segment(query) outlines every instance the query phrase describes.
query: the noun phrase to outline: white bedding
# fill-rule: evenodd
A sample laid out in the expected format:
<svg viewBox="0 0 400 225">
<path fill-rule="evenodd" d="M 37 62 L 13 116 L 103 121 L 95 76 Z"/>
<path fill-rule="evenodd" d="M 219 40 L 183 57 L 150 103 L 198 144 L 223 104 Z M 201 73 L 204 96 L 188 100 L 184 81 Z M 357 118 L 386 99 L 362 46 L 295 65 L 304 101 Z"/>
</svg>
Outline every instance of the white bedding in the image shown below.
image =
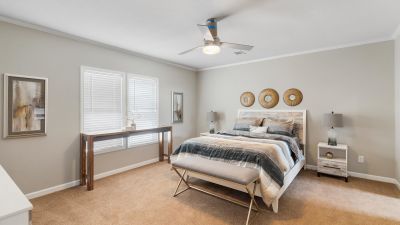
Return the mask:
<svg viewBox="0 0 400 225">
<path fill-rule="evenodd" d="M 279 167 L 285 176 L 295 164 L 295 163 L 291 155 L 291 151 L 288 145 L 285 141 L 257 138 L 252 138 L 241 136 L 232 136 L 216 134 L 211 134 L 206 137 L 200 138 L 189 139 L 188 142 L 200 142 L 207 145 L 214 145 L 222 148 L 234 146 L 237 147 L 247 147 L 254 150 L 262 152 L 270 157 Z M 212 160 L 218 160 L 228 162 L 228 163 L 243 167 L 259 169 L 260 173 L 259 180 L 260 178 L 260 190 L 264 203 L 269 206 L 279 193 L 281 186 L 276 182 L 262 169 L 258 165 L 251 163 L 247 163 L 232 161 L 226 161 L 223 159 L 209 159 Z M 173 160 L 178 160 L 182 157 L 203 157 L 205 156 L 185 153 L 183 154 L 179 154 Z"/>
</svg>

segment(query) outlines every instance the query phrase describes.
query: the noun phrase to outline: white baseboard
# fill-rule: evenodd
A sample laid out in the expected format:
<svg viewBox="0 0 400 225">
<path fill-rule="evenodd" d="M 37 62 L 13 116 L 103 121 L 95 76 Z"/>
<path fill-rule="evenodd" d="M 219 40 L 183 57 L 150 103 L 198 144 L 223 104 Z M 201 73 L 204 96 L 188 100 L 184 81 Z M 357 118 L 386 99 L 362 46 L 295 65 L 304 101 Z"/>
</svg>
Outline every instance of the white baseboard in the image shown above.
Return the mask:
<svg viewBox="0 0 400 225">
<path fill-rule="evenodd" d="M 351 177 L 355 177 L 370 180 L 382 182 L 395 184 L 399 189 L 400 191 L 400 185 L 398 181 L 396 179 L 388 177 L 379 176 L 367 174 L 361 173 L 356 172 L 348 171 L 348 173 Z M 317 170 L 317 166 L 307 164 L 306 167 L 306 169 L 313 170 Z"/>
<path fill-rule="evenodd" d="M 49 194 L 59 191 L 67 189 L 72 187 L 77 186 L 81 183 L 80 182 L 79 180 L 74 180 L 76 181 L 73 181 L 59 185 L 51 187 L 37 191 L 26 194 L 26 196 L 28 199 L 32 199 L 43 196 Z"/>
<path fill-rule="evenodd" d="M 44 189 L 30 193 L 26 194 L 27 199 L 33 199 L 59 191 L 67 189 L 72 187 L 77 186 L 80 184 L 80 180 L 76 180 L 70 182 L 55 186 Z M 95 175 L 94 178 L 96 180 L 109 176 L 127 171 L 133 169 L 140 167 L 160 161 L 159 160 L 159 158 L 155 158 L 148 160 L 144 161 L 134 164 L 120 168 L 102 173 Z"/>
<path fill-rule="evenodd" d="M 120 173 L 137 168 L 150 164 L 154 163 L 159 161 L 159 158 L 155 158 L 148 160 L 144 161 L 134 164 L 120 168 L 113 170 L 101 173 L 94 176 L 94 180 L 100 179 L 109 176 L 114 175 Z"/>
</svg>

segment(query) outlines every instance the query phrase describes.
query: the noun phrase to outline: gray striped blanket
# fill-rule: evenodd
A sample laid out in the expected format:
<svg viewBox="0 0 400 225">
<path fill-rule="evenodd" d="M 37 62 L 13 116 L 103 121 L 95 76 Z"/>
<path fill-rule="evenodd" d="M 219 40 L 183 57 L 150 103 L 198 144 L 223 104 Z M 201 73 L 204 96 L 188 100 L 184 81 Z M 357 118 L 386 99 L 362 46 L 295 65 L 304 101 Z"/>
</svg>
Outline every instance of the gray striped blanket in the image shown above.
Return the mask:
<svg viewBox="0 0 400 225">
<path fill-rule="evenodd" d="M 212 160 L 216 160 L 225 162 L 239 166 L 258 169 L 260 172 L 261 193 L 266 204 L 269 205 L 277 194 L 281 186 L 283 186 L 284 176 L 294 164 L 293 162 L 297 160 L 301 155 L 297 146 L 290 141 L 280 140 L 281 137 L 260 138 L 230 135 L 214 134 L 214 135 L 199 137 L 190 139 L 181 144 L 173 153 L 174 160 L 179 160 L 180 157 L 191 156 L 203 157 Z"/>
</svg>

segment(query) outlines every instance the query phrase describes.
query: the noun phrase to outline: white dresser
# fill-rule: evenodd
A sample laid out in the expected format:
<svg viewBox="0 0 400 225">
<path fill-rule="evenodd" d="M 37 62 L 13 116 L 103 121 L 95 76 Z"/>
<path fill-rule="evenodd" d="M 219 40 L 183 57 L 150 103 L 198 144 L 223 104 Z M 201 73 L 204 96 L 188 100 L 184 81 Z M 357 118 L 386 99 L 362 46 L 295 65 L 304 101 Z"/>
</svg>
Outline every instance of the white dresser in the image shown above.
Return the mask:
<svg viewBox="0 0 400 225">
<path fill-rule="evenodd" d="M 32 205 L 22 192 L 0 164 L 0 225 L 26 225 L 30 224 L 30 212 L 33 208 Z"/>
</svg>

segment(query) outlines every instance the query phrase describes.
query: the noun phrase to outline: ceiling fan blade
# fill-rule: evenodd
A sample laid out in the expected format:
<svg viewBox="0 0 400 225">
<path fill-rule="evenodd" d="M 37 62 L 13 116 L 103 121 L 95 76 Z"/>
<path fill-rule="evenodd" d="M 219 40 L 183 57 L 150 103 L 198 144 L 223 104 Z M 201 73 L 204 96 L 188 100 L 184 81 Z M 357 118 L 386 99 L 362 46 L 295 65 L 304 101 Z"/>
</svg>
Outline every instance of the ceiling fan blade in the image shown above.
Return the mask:
<svg viewBox="0 0 400 225">
<path fill-rule="evenodd" d="M 203 38 L 206 40 L 210 41 L 214 41 L 214 39 L 208 27 L 208 25 L 203 25 L 199 24 L 197 25 L 199 29 L 203 35 Z"/>
<path fill-rule="evenodd" d="M 216 22 L 219 22 L 230 16 L 229 14 L 224 14 L 222 15 L 223 14 L 219 15 L 216 17 L 215 18 Z"/>
<path fill-rule="evenodd" d="M 264 0 L 244 0 L 233 6 L 225 10 L 223 13 L 215 15 L 214 18 L 215 18 L 217 22 L 219 22 L 227 18 L 239 13 L 244 10 L 258 7 L 262 4 L 265 4 L 266 1 Z"/>
<path fill-rule="evenodd" d="M 221 42 L 221 47 L 230 48 L 239 50 L 250 51 L 254 46 L 249 45 L 237 44 L 235 43 Z"/>
<path fill-rule="evenodd" d="M 180 53 L 177 55 L 183 55 L 195 50 L 199 48 L 202 48 L 204 46 L 198 46 L 196 47 L 195 47 Z"/>
</svg>

